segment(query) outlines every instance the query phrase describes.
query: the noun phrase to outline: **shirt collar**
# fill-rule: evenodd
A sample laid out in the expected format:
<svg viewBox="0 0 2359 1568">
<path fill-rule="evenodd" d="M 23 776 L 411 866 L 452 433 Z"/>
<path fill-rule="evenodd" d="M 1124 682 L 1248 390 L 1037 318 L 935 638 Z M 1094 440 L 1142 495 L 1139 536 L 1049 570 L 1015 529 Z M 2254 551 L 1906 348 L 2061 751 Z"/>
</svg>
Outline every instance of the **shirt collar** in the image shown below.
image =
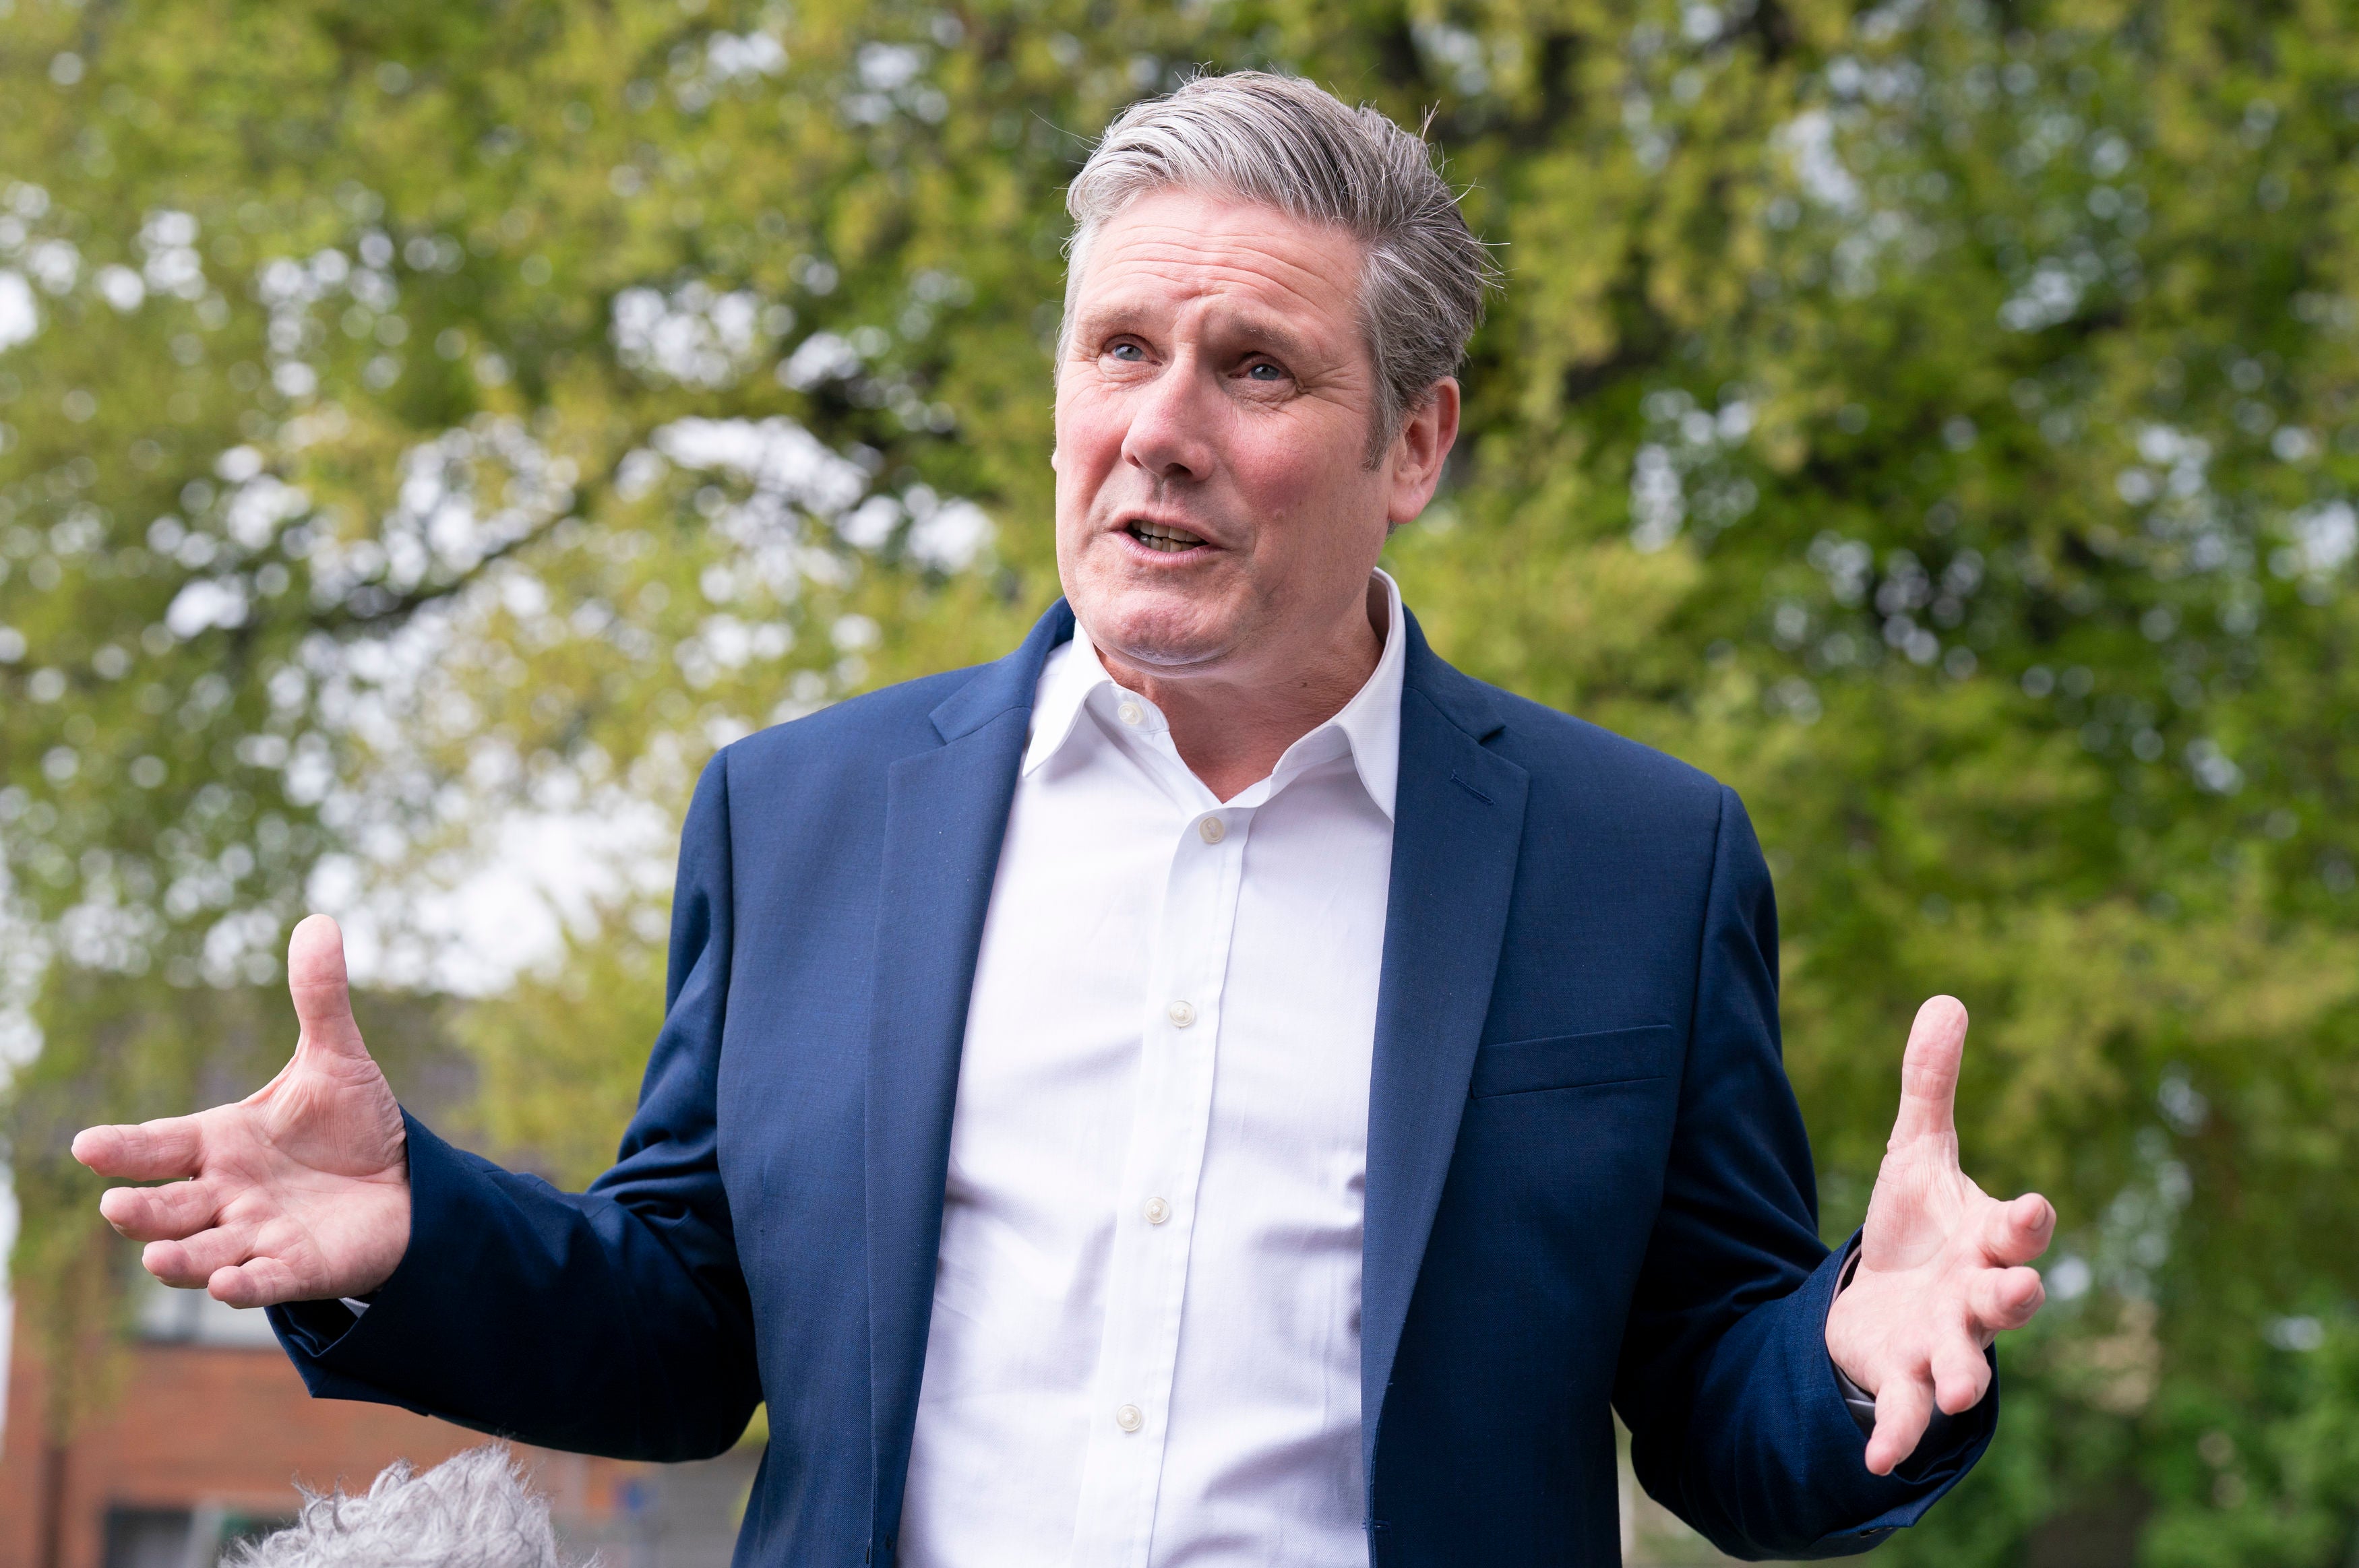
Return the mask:
<svg viewBox="0 0 2359 1568">
<path fill-rule="evenodd" d="M 1380 568 L 1371 578 L 1371 599 L 1381 593 L 1385 618 L 1384 645 L 1375 672 L 1342 710 L 1289 746 L 1275 773 L 1283 776 L 1333 745 L 1331 735 L 1342 738 L 1370 800 L 1389 818 L 1394 816 L 1397 784 L 1401 704 L 1406 660 L 1405 614 L 1397 584 Z M 1096 691 L 1121 692 L 1106 673 L 1085 627 L 1076 621 L 1071 640 L 1049 654 L 1036 688 L 1031 733 L 1020 771 L 1027 776 L 1074 741 L 1086 703 Z"/>
</svg>

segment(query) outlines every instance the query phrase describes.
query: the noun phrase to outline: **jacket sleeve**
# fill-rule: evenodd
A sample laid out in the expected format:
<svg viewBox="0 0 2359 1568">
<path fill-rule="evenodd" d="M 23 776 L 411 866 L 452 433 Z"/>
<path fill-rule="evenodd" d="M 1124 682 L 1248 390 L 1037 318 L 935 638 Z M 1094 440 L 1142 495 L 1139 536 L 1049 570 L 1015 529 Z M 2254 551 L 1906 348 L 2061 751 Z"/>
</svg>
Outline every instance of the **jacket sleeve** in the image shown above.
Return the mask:
<svg viewBox="0 0 2359 1568">
<path fill-rule="evenodd" d="M 731 850 L 725 752 L 704 770 L 683 834 L 670 939 L 667 1011 L 617 1163 L 582 1195 L 571 1195 L 454 1149 L 408 1117 L 412 1237 L 399 1266 L 358 1318 L 339 1303 L 298 1303 L 270 1312 L 281 1341 L 314 1396 L 385 1401 L 541 1446 L 627 1458 L 677 1460 L 717 1454 L 741 1435 L 760 1397 L 750 1306 L 716 1159 L 716 1084 L 733 947 Z"/>
<path fill-rule="evenodd" d="M 1844 1402 L 1823 1337 L 1843 1258 L 1821 1242 L 1809 1143 L 1780 1059 L 1776 915 L 1769 876 L 1741 803 L 1723 789 L 1680 1103 L 1661 1208 L 1642 1269 L 1617 1369 L 1614 1403 L 1633 1434 L 1632 1462 L 1644 1489 L 1728 1553 L 1746 1559 L 1828 1557 L 1863 1551 L 1919 1517 L 1978 1459 L 1996 1425 L 1997 1387 L 1973 1411 L 1938 1424 L 1913 1457 L 1888 1477 L 1864 1468 L 1865 1438 Z"/>
</svg>

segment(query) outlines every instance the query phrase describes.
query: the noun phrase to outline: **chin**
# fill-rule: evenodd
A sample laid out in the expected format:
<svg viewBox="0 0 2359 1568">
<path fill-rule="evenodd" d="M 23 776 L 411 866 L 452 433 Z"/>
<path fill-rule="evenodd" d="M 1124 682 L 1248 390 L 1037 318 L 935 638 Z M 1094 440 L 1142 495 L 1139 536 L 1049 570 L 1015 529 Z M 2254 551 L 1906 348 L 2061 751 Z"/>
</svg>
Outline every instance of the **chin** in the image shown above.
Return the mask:
<svg viewBox="0 0 2359 1568">
<path fill-rule="evenodd" d="M 1169 589 L 1123 588 L 1089 594 L 1076 609 L 1098 645 L 1127 662 L 1160 668 L 1188 667 L 1216 659 L 1230 642 L 1225 607 L 1211 605 Z"/>
</svg>

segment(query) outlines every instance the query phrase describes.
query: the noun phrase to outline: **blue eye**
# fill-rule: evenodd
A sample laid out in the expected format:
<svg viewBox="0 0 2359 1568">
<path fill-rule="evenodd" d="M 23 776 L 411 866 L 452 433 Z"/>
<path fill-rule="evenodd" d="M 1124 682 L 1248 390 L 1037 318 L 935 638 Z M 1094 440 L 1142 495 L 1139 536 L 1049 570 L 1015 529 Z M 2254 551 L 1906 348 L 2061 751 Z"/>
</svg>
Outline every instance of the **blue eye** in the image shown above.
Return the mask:
<svg viewBox="0 0 2359 1568">
<path fill-rule="evenodd" d="M 1284 373 L 1281 367 L 1267 362 L 1260 362 L 1250 367 L 1246 373 L 1249 377 L 1266 382 L 1271 382 L 1284 378 Z"/>
<path fill-rule="evenodd" d="M 1144 358 L 1143 351 L 1137 344 L 1131 342 L 1122 342 L 1111 346 L 1106 351 L 1111 355 L 1119 359 L 1134 362 Z"/>
</svg>

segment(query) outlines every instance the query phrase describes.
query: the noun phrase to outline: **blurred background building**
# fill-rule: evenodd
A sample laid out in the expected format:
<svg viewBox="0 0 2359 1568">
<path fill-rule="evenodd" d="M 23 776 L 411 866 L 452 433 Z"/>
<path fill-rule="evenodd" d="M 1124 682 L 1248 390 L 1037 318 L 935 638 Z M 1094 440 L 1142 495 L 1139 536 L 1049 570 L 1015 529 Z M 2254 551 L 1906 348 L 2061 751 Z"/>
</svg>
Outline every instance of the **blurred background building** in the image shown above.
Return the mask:
<svg viewBox="0 0 2359 1568">
<path fill-rule="evenodd" d="M 1048 377 L 1063 274 L 1061 186 L 1112 114 L 1203 66 L 1293 69 L 1430 130 L 1510 277 L 1468 365 L 1465 434 L 1441 497 L 1386 553 L 1426 634 L 1467 670 L 1675 752 L 1743 792 L 1778 883 L 1787 1057 L 1815 1142 L 1827 1236 L 1858 1222 L 1888 1125 L 1897 1054 L 1918 1000 L 1950 989 L 1974 1011 L 1960 1119 L 1972 1169 L 2059 1205 L 2049 1311 L 2004 1351 L 2004 1427 L 1989 1460 L 1885 1563 L 2348 1568 L 2359 1541 L 2359 13 L 2335 0 L 677 0 L 645 5 L 0 0 L 0 1138 L 23 1211 L 0 1535 L 50 1452 L 260 1453 L 273 1427 L 142 1422 L 137 1392 L 183 1361 L 287 1378 L 265 1350 L 152 1341 L 131 1249 L 99 1223 L 71 1132 L 240 1097 L 276 1071 L 290 1038 L 278 965 L 292 919 L 328 907 L 352 935 L 364 1028 L 407 1102 L 466 1145 L 578 1184 L 608 1160 L 659 1019 L 670 836 L 698 769 L 718 745 L 875 684 L 998 654 L 1054 597 Z M 224 1480 L 219 1492 L 75 1493 L 87 1566 L 109 1507 L 263 1507 Z M 355 1469 L 422 1437 L 375 1428 Z"/>
<path fill-rule="evenodd" d="M 228 1309 L 203 1294 L 136 1287 L 135 1342 L 106 1411 L 59 1446 L 42 1443 L 43 1368 L 18 1345 L 5 1428 L 0 1428 L 0 1568 L 210 1568 L 226 1546 L 292 1521 L 299 1481 L 315 1490 L 359 1490 L 397 1457 L 423 1468 L 484 1441 L 484 1435 L 386 1406 L 310 1400 L 258 1314 Z M 550 1502 L 561 1538 L 579 1552 L 597 1552 L 607 1568 L 726 1568 L 760 1448 L 752 1445 L 704 1464 L 653 1466 L 523 1449 L 521 1459 Z"/>
</svg>

